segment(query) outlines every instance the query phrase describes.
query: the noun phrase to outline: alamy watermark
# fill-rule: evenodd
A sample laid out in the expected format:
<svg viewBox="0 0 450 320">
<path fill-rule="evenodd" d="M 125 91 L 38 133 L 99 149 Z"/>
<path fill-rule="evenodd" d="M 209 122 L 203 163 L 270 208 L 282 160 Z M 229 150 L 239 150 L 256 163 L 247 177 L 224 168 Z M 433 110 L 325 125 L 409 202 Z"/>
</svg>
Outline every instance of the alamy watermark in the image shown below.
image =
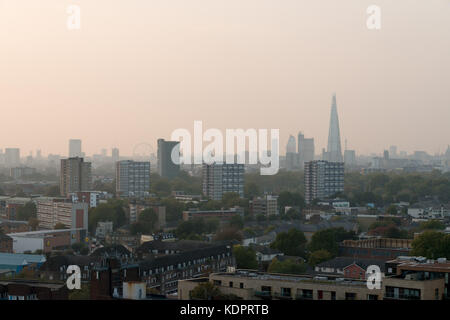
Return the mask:
<svg viewBox="0 0 450 320">
<path fill-rule="evenodd" d="M 70 290 L 77 289 L 77 290 L 81 289 L 81 271 L 79 266 L 75 265 L 69 265 L 66 271 L 66 273 L 71 275 L 67 278 L 66 284 L 68 289 Z"/>
<path fill-rule="evenodd" d="M 182 128 L 177 129 L 172 132 L 171 140 L 180 141 L 179 145 L 173 148 L 171 155 L 172 161 L 176 164 L 210 164 L 214 163 L 219 164 L 246 164 L 246 151 L 248 150 L 248 164 L 258 164 L 262 165 L 260 169 L 261 175 L 273 175 L 277 173 L 279 169 L 279 129 L 270 129 L 270 151 L 268 148 L 268 129 L 225 129 L 225 136 L 220 129 L 212 128 L 208 129 L 203 132 L 203 125 L 202 121 L 194 121 L 194 132 L 193 139 L 189 130 Z M 204 148 L 203 146 L 204 141 L 208 143 Z M 248 139 L 248 149 L 245 146 Z"/>
<path fill-rule="evenodd" d="M 367 288 L 371 290 L 377 289 L 381 289 L 382 278 L 382 274 L 379 266 L 377 265 L 371 265 L 367 268 L 366 275 L 367 273 L 367 278 L 366 285 L 367 283 Z"/>
</svg>

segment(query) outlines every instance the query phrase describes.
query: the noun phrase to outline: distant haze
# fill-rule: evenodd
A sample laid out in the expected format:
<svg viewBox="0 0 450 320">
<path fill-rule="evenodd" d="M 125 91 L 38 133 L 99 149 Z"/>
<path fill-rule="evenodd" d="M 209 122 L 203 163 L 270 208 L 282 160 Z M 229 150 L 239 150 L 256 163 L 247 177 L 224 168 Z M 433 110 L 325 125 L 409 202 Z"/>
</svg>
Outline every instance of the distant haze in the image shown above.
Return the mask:
<svg viewBox="0 0 450 320">
<path fill-rule="evenodd" d="M 0 0 L 0 149 L 20 146 L 22 155 L 40 148 L 44 154 L 55 153 L 67 155 L 69 138 L 83 139 L 83 151 L 88 154 L 99 153 L 102 148 L 118 147 L 122 155 L 131 154 L 135 145 L 145 142 L 151 143 L 155 150 L 158 137 L 168 139 L 175 128 L 193 129 L 193 120 L 202 120 L 205 128 L 280 128 L 282 155 L 290 133 L 296 137 L 299 131 L 315 139 L 317 152 L 326 147 L 332 94 L 336 91 L 343 149 L 347 138 L 349 149 L 356 149 L 358 154 L 383 151 L 393 144 L 406 151 L 423 150 L 432 154 L 445 151 L 450 139 L 450 1 L 444 0 L 306 0 L 38 0 Z M 67 8 L 71 3 L 81 6 L 81 31 L 71 31 L 66 28 Z M 382 26 L 380 31 L 368 30 L 366 8 L 372 4 L 380 5 Z"/>
</svg>

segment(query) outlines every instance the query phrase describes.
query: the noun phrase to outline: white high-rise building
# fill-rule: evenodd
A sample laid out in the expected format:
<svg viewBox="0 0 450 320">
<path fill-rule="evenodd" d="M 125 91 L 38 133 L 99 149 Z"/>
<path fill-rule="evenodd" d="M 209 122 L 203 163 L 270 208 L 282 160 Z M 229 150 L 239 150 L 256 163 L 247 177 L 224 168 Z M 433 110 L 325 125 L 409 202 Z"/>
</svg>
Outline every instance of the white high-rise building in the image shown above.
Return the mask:
<svg viewBox="0 0 450 320">
<path fill-rule="evenodd" d="M 296 142 L 294 136 L 290 135 L 286 148 L 286 168 L 287 170 L 291 170 L 295 168 L 297 164 Z"/>
<path fill-rule="evenodd" d="M 18 148 L 6 148 L 4 158 L 5 156 L 5 165 L 8 167 L 14 167 L 20 165 L 20 149 Z"/>
<path fill-rule="evenodd" d="M 70 139 L 69 142 L 69 158 L 78 157 L 83 157 L 82 150 L 82 141 L 78 139 Z"/>
<path fill-rule="evenodd" d="M 333 195 L 333 194 L 344 191 L 344 162 L 331 162 L 320 160 L 318 161 L 314 161 L 306 162 L 304 175 L 305 185 L 305 200 L 307 204 L 311 203 L 313 200 L 318 199 L 322 200 Z"/>
<path fill-rule="evenodd" d="M 91 162 L 84 162 L 84 158 L 74 157 L 76 158 L 61 159 L 60 184 L 60 192 L 62 196 L 68 196 L 70 193 L 84 191 L 90 191 L 92 186 L 92 181 Z"/>
<path fill-rule="evenodd" d="M 315 149 L 314 142 L 314 138 L 305 138 L 302 132 L 299 132 L 298 137 L 298 156 L 299 166 L 301 169 L 304 167 L 304 163 L 309 161 L 313 161 L 314 159 Z"/>
<path fill-rule="evenodd" d="M 140 162 L 129 160 L 125 160 L 116 162 L 116 192 L 119 196 L 123 197 L 144 198 L 149 196 L 150 192 L 150 162 Z"/>
<path fill-rule="evenodd" d="M 221 200 L 224 194 L 232 192 L 237 193 L 242 199 L 244 196 L 244 164 L 217 164 L 203 164 L 203 194 L 213 200 Z"/>
<path fill-rule="evenodd" d="M 112 148 L 112 159 L 113 163 L 115 163 L 120 160 L 119 149 L 117 148 Z"/>
</svg>

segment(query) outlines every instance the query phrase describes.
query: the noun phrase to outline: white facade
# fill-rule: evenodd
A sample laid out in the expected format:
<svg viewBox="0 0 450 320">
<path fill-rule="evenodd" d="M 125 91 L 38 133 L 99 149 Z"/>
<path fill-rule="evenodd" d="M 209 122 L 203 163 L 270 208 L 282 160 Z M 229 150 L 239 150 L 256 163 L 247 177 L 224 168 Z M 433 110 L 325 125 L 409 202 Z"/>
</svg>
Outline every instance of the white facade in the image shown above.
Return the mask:
<svg viewBox="0 0 450 320">
<path fill-rule="evenodd" d="M 37 250 L 44 250 L 44 238 L 42 237 L 26 237 L 18 235 L 21 233 L 17 233 L 15 234 L 9 234 L 7 235 L 13 239 L 13 252 L 16 253 L 24 253 L 25 251 L 29 251 L 34 252 Z"/>
</svg>

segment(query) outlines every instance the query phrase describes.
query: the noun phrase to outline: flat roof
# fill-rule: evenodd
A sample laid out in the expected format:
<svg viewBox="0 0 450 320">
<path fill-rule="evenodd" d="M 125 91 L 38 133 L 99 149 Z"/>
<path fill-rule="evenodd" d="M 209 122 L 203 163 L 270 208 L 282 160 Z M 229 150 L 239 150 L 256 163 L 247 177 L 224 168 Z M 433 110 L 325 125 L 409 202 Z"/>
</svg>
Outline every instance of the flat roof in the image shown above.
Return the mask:
<svg viewBox="0 0 450 320">
<path fill-rule="evenodd" d="M 366 286 L 366 280 L 359 280 L 351 279 L 340 277 L 331 277 L 334 279 L 329 279 L 328 277 L 324 276 L 296 275 L 282 274 L 266 273 L 256 272 L 241 270 L 237 270 L 236 272 L 232 273 L 223 272 L 219 273 L 214 273 L 214 275 L 224 276 L 234 278 L 242 278 L 260 280 L 271 280 L 291 282 L 306 282 L 327 283 L 340 285 Z"/>
<path fill-rule="evenodd" d="M 72 229 L 60 229 L 52 230 L 50 229 L 46 230 L 32 231 L 28 232 L 12 233 L 7 234 L 8 236 L 13 237 L 34 237 L 36 238 L 45 236 L 47 234 L 59 233 L 77 231 L 84 230 L 86 229 L 80 228 L 76 228 Z"/>
</svg>

